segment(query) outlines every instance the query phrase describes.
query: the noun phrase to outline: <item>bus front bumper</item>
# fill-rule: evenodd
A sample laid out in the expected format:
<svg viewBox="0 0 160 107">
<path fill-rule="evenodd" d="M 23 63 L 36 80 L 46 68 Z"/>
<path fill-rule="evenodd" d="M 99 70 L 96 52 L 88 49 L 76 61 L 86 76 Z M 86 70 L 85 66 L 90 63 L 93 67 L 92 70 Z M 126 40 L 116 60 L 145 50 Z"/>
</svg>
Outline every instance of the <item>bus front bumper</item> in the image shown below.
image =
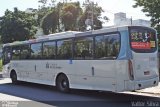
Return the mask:
<svg viewBox="0 0 160 107">
<path fill-rule="evenodd" d="M 7 66 L 3 67 L 2 72 L 2 77 L 5 78 L 10 78 L 10 75 L 8 67 L 9 66 L 5 67 Z"/>
<path fill-rule="evenodd" d="M 2 73 L 2 77 L 5 78 L 10 78 L 9 74 L 5 73 Z"/>
</svg>

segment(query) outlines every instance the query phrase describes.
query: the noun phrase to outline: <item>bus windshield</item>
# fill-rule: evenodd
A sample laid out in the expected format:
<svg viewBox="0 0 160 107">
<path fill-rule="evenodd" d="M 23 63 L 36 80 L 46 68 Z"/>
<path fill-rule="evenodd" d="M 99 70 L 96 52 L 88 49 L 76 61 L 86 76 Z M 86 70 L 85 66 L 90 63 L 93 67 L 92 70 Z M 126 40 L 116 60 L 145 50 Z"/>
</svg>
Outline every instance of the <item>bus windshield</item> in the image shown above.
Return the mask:
<svg viewBox="0 0 160 107">
<path fill-rule="evenodd" d="M 130 36 L 130 40 L 131 48 L 134 52 L 143 53 L 148 53 L 156 51 L 157 46 L 156 45 L 156 32 L 152 29 L 140 27 L 134 27 L 132 28 L 131 26 L 130 30 L 130 34 L 129 32 Z"/>
</svg>

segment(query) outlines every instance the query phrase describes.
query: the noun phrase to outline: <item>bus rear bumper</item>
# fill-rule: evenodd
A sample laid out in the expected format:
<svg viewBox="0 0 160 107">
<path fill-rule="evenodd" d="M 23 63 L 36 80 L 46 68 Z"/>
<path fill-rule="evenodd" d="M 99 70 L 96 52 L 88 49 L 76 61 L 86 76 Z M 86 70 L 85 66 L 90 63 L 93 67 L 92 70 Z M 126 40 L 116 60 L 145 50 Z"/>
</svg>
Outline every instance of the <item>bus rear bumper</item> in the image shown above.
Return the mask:
<svg viewBox="0 0 160 107">
<path fill-rule="evenodd" d="M 141 81 L 135 81 L 135 85 L 133 86 L 135 86 L 135 90 L 144 89 L 145 88 L 157 86 L 159 82 L 159 77 L 157 77 L 155 78 Z"/>
<path fill-rule="evenodd" d="M 145 80 L 139 80 L 135 81 L 137 80 L 133 81 L 129 80 L 130 81 L 125 81 L 125 89 L 126 91 L 133 90 L 137 90 L 151 87 L 157 86 L 159 82 L 159 77 L 154 78 Z"/>
</svg>

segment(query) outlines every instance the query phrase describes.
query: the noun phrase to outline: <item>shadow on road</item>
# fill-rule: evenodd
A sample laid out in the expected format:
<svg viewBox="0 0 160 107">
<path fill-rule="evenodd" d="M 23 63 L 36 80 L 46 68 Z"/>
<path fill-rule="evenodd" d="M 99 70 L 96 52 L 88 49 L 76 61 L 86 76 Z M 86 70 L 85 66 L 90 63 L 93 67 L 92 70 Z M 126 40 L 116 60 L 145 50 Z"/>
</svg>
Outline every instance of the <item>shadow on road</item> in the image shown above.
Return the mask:
<svg viewBox="0 0 160 107">
<path fill-rule="evenodd" d="M 55 87 L 51 87 L 51 86 L 35 84 L 31 83 L 22 82 L 17 85 L 14 85 L 10 83 L 2 84 L 0 86 L 0 92 L 6 94 L 31 100 L 43 103 L 60 107 L 81 107 L 90 106 L 94 107 L 113 106 L 111 107 L 118 106 L 135 106 L 132 104 L 139 104 L 144 103 L 146 107 L 148 103 L 149 102 L 156 102 L 160 101 L 160 99 L 156 97 L 151 97 L 139 95 L 121 93 L 103 92 L 94 91 L 82 90 L 71 90 L 71 92 L 67 94 L 65 93 L 58 92 Z"/>
</svg>

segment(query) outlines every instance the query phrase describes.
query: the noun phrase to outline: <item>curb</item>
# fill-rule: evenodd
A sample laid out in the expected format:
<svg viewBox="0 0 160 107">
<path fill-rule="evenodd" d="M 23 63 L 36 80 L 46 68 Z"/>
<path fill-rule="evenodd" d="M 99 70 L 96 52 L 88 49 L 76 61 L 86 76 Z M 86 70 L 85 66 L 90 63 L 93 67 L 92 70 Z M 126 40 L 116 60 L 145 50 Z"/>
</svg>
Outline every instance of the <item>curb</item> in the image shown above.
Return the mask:
<svg viewBox="0 0 160 107">
<path fill-rule="evenodd" d="M 2 73 L 0 73 L 0 78 L 2 78 Z"/>
<path fill-rule="evenodd" d="M 155 92 L 143 91 L 135 91 L 139 93 L 140 93 L 153 94 L 160 95 L 160 93 L 159 92 Z"/>
<path fill-rule="evenodd" d="M 142 93 L 155 94 L 160 95 L 160 86 L 159 85 L 154 87 L 153 87 L 140 90 L 135 91 L 141 93 Z"/>
</svg>

